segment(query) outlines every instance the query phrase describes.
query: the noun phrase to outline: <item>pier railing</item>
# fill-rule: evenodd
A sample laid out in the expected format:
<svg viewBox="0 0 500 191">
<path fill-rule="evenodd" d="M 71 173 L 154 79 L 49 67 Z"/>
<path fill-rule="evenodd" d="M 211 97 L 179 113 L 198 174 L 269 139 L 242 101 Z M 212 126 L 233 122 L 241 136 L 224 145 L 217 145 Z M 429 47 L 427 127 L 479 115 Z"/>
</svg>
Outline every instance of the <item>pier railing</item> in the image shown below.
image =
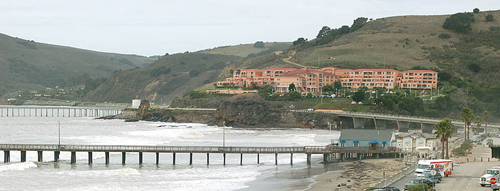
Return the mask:
<svg viewBox="0 0 500 191">
<path fill-rule="evenodd" d="M 355 153 L 397 153 L 401 151 L 393 147 L 348 147 L 326 146 L 316 146 L 294 147 L 228 147 L 206 146 L 151 146 L 129 145 L 64 145 L 42 144 L 0 144 L 0 150 L 36 151 L 67 151 L 90 152 L 160 152 L 195 153 L 310 153 L 317 154 L 340 153 L 346 153 L 350 152 Z"/>
</svg>

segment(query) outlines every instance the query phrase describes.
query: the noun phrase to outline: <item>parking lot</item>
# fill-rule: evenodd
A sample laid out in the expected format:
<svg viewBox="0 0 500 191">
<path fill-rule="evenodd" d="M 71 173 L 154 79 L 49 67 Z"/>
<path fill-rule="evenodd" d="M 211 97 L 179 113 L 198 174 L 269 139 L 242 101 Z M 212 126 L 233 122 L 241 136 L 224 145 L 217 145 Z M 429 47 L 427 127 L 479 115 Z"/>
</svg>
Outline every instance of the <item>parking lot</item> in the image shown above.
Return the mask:
<svg viewBox="0 0 500 191">
<path fill-rule="evenodd" d="M 441 183 L 436 184 L 436 190 L 441 191 L 473 191 L 488 190 L 492 190 L 489 186 L 481 187 L 479 183 L 479 178 L 485 173 L 486 169 L 490 168 L 494 166 L 500 166 L 500 162 L 497 161 L 497 159 L 493 159 L 492 162 L 487 162 L 487 160 L 483 160 L 486 162 L 471 162 L 459 164 L 460 163 L 455 163 L 454 166 L 453 174 L 448 177 L 444 177 Z M 467 157 L 472 158 L 479 158 L 481 157 L 486 158 L 491 157 L 491 149 L 483 144 L 485 146 L 477 146 L 472 149 L 472 153 Z M 413 173 L 408 175 L 396 182 L 390 185 L 400 189 L 400 190 L 404 190 L 405 184 L 409 182 L 411 179 L 416 177 Z M 500 138 L 493 137 L 494 144 L 500 144 Z M 485 143 L 486 140 L 482 141 Z"/>
</svg>

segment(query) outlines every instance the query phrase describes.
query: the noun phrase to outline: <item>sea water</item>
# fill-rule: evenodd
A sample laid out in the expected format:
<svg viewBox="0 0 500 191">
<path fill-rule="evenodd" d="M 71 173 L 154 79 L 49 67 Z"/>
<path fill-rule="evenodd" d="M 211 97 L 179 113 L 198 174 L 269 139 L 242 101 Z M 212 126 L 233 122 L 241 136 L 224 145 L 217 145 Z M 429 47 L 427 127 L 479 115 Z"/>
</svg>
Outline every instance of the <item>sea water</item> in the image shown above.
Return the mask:
<svg viewBox="0 0 500 191">
<path fill-rule="evenodd" d="M 222 154 L 210 154 L 210 165 L 206 164 L 206 154 L 193 153 L 193 165 L 189 165 L 189 154 L 181 153 L 176 154 L 176 164 L 172 166 L 173 158 L 171 153 L 160 153 L 160 164 L 156 165 L 156 153 L 144 153 L 142 166 L 138 164 L 138 153 L 126 153 L 126 165 L 122 165 L 122 153 L 110 153 L 110 165 L 104 164 L 104 153 L 93 152 L 93 165 L 88 165 L 88 152 L 77 152 L 77 164 L 70 164 L 70 152 L 61 152 L 59 162 L 53 162 L 53 152 L 43 152 L 43 162 L 37 162 L 37 152 L 27 151 L 27 162 L 20 163 L 20 151 L 10 151 L 11 163 L 0 163 L 0 190 L 241 190 L 260 190 L 264 189 L 281 190 L 304 190 L 312 181 L 311 177 L 329 170 L 320 162 L 323 155 L 313 155 L 313 166 L 306 166 L 306 154 L 293 154 L 293 165 L 290 165 L 290 154 L 278 154 L 278 165 L 275 165 L 275 154 L 260 154 L 260 164 L 258 164 L 256 154 L 243 154 L 243 165 L 240 165 L 240 154 L 228 154 L 224 166 Z M 128 123 L 121 120 L 101 120 L 89 118 L 51 117 L 0 117 L 0 144 L 58 144 L 60 139 L 61 145 L 150 145 L 173 146 L 222 146 L 224 136 L 226 146 L 253 146 L 257 147 L 274 146 L 323 146 L 329 144 L 332 139 L 339 137 L 339 132 L 323 130 L 297 129 L 248 129 L 226 128 L 193 123 L 138 122 Z M 0 160 L 4 158 L 4 153 L 0 151 Z"/>
</svg>

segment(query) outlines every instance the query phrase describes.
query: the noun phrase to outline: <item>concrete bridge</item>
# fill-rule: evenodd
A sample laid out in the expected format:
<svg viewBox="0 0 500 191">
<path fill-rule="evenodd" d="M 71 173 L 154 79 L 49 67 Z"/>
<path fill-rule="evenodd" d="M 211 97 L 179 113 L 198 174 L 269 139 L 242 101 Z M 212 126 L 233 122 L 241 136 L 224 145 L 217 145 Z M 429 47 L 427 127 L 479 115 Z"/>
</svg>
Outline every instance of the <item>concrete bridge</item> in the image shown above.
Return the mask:
<svg viewBox="0 0 500 191">
<path fill-rule="evenodd" d="M 415 116 L 395 115 L 374 113 L 358 112 L 343 112 L 339 111 L 317 110 L 294 110 L 294 112 L 307 112 L 326 113 L 334 115 L 340 118 L 340 120 L 334 124 L 338 127 L 347 127 L 357 129 L 363 129 L 367 128 L 368 124 L 376 129 L 393 129 L 387 124 L 391 123 L 395 125 L 400 132 L 406 132 L 410 129 L 410 125 L 418 127 L 425 133 L 431 133 L 434 128 L 436 124 L 443 120 L 443 118 L 431 118 Z M 464 122 L 457 120 L 452 120 L 452 124 L 454 125 L 459 129 L 464 127 Z M 500 124 L 488 123 L 488 128 L 500 129 Z M 475 129 L 475 125 L 471 125 L 471 129 Z M 349 124 L 345 124 L 344 120 L 350 123 Z M 484 129 L 484 124 L 479 128 Z"/>
<path fill-rule="evenodd" d="M 93 163 L 92 156 L 93 152 L 105 152 L 105 163 L 109 165 L 109 152 L 122 152 L 122 164 L 126 165 L 126 152 L 135 152 L 139 153 L 139 164 L 143 164 L 143 152 L 156 153 L 156 164 L 160 163 L 160 153 L 172 153 L 173 161 L 173 165 L 175 165 L 177 153 L 189 153 L 189 164 L 192 165 L 193 159 L 193 153 L 206 153 L 207 165 L 210 163 L 210 154 L 223 154 L 223 164 L 226 165 L 226 154 L 240 154 L 240 165 L 242 165 L 243 154 L 251 154 L 256 155 L 259 164 L 260 154 L 275 154 L 275 165 L 278 165 L 278 154 L 290 154 L 290 164 L 293 164 L 293 154 L 298 153 L 307 155 L 307 164 L 311 166 L 311 154 L 322 154 L 324 163 L 332 160 L 335 154 L 339 154 L 342 160 L 351 156 L 369 155 L 378 157 L 382 154 L 389 154 L 401 156 L 401 150 L 394 147 L 348 147 L 326 146 L 283 147 L 225 147 L 203 146 L 144 146 L 122 145 L 70 145 L 36 144 L 0 144 L 0 150 L 4 150 L 4 163 L 10 162 L 10 151 L 21 151 L 21 157 L 20 162 L 26 162 L 26 151 L 37 151 L 38 159 L 39 163 L 43 161 L 43 151 L 54 151 L 54 161 L 58 162 L 60 152 L 71 152 L 71 164 L 76 163 L 76 152 L 88 152 L 88 165 Z"/>
<path fill-rule="evenodd" d="M 0 105 L 0 117 L 63 117 L 100 117 L 120 114 L 124 108 L 112 107 L 87 107 L 65 106 L 24 106 Z"/>
</svg>

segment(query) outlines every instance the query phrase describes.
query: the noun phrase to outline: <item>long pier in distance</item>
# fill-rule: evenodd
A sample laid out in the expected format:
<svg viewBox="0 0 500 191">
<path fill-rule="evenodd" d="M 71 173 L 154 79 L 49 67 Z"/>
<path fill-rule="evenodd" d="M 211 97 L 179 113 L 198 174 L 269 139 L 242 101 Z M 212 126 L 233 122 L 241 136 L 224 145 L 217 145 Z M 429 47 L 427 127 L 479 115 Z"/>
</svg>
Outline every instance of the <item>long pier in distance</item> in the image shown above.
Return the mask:
<svg viewBox="0 0 500 191">
<path fill-rule="evenodd" d="M 346 156 L 354 154 L 374 155 L 378 158 L 382 154 L 389 154 L 395 157 L 401 157 L 401 150 L 394 147 L 350 147 L 328 146 L 281 147 L 227 147 L 205 146 L 144 146 L 122 145 L 69 145 L 47 144 L 0 144 L 0 148 L 4 153 L 4 163 L 10 162 L 10 151 L 21 151 L 21 158 L 20 162 L 26 162 L 26 151 L 37 151 L 38 158 L 38 162 L 43 162 L 43 152 L 54 152 L 54 162 L 59 161 L 59 156 L 61 152 L 71 152 L 71 163 L 76 164 L 76 152 L 88 152 L 88 164 L 92 164 L 93 160 L 92 156 L 93 152 L 105 152 L 105 163 L 109 165 L 109 152 L 116 152 L 122 153 L 122 165 L 126 165 L 126 152 L 133 152 L 139 153 L 139 164 L 143 164 L 143 153 L 147 152 L 152 153 L 156 153 L 156 164 L 160 164 L 160 153 L 172 153 L 173 161 L 174 166 L 177 153 L 189 153 L 191 166 L 193 162 L 193 153 L 206 153 L 207 165 L 210 165 L 210 154 L 223 154 L 223 164 L 226 165 L 226 154 L 240 154 L 240 165 L 243 165 L 243 154 L 251 154 L 256 155 L 259 164 L 260 154 L 275 154 L 275 165 L 278 165 L 278 154 L 290 154 L 290 164 L 293 164 L 293 154 L 307 154 L 307 164 L 311 166 L 311 155 L 316 154 L 323 154 L 323 162 L 330 162 L 332 155 L 340 154 L 340 159 L 344 159 Z"/>
</svg>

